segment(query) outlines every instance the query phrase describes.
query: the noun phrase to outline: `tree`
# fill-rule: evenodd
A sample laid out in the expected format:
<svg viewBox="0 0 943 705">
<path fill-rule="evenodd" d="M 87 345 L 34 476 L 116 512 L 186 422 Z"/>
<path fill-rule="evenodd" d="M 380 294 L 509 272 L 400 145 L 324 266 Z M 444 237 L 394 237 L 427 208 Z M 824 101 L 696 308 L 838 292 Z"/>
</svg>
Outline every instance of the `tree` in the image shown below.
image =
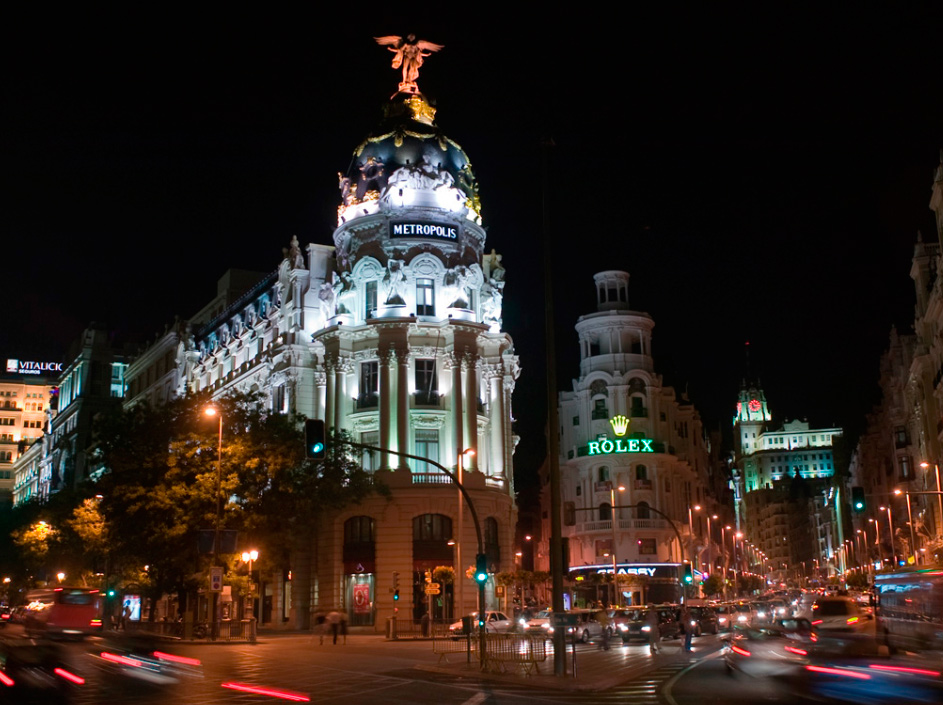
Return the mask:
<svg viewBox="0 0 943 705">
<path fill-rule="evenodd" d="M 358 501 L 376 488 L 372 477 L 355 462 L 345 434 L 335 434 L 325 459 L 316 461 L 305 459 L 301 416 L 269 413 L 261 410 L 257 394 L 234 394 L 212 402 L 218 413 L 210 423 L 203 413 L 210 401 L 206 395 L 193 395 L 156 407 L 143 403 L 124 410 L 117 409 L 101 418 L 96 428 L 96 461 L 106 470 L 95 488 L 103 495 L 100 506 L 110 540 L 108 553 L 115 571 L 138 573 L 147 565 L 143 588 L 150 597 L 191 590 L 206 579 L 207 560 L 199 554 L 197 538 L 201 530 L 238 530 L 251 536 L 270 565 L 292 566 L 295 602 L 306 626 L 309 612 L 304 601 L 310 590 L 310 556 L 321 520 L 327 512 Z M 226 568 L 235 555 L 217 555 L 217 562 Z M 222 423 L 222 448 L 218 443 Z"/>
<path fill-rule="evenodd" d="M 704 580 L 701 587 L 704 596 L 707 597 L 721 593 L 724 587 L 724 582 L 723 578 L 720 574 L 714 573 Z"/>
</svg>

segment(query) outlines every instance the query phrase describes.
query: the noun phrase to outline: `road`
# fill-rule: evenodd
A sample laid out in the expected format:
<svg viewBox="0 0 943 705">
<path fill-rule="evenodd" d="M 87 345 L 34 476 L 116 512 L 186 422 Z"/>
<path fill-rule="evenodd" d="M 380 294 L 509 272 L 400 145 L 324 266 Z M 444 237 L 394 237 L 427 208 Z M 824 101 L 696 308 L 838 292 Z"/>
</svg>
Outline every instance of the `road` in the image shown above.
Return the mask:
<svg viewBox="0 0 943 705">
<path fill-rule="evenodd" d="M 267 703 L 288 702 L 275 696 L 227 689 L 223 684 L 283 691 L 318 703 L 369 704 L 440 703 L 444 705 L 531 705 L 542 702 L 604 705 L 609 702 L 658 703 L 661 687 L 691 664 L 720 648 L 715 636 L 696 639 L 696 653 L 683 655 L 675 642 L 667 642 L 662 654 L 654 658 L 643 645 L 614 645 L 610 651 L 599 651 L 594 644 L 577 645 L 578 678 L 554 678 L 549 660 L 542 668 L 543 675 L 482 677 L 476 667 L 466 668 L 464 657 L 450 656 L 452 663 L 440 663 L 429 641 L 388 642 L 377 636 L 353 635 L 338 646 L 308 635 L 261 637 L 258 644 L 189 644 L 173 648 L 173 654 L 201 661 L 202 675 L 177 684 L 154 686 L 121 676 L 113 664 L 103 664 L 98 657 L 106 645 L 96 638 L 65 646 L 67 665 L 88 681 L 76 690 L 70 702 L 80 705 L 108 705 L 170 703 L 174 705 L 203 705 L 219 703 Z M 569 690 L 565 687 L 591 688 L 598 683 L 605 691 Z"/>
</svg>

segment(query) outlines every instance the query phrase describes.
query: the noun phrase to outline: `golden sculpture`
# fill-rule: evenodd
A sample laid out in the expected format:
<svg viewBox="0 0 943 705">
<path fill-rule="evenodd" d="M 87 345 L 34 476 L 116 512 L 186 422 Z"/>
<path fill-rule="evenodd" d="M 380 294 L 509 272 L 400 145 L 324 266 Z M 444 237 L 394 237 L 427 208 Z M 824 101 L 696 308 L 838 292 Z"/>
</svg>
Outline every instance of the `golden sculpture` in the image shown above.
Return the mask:
<svg viewBox="0 0 943 705">
<path fill-rule="evenodd" d="M 399 36 L 393 36 L 375 37 L 376 42 L 382 46 L 386 46 L 394 55 L 392 65 L 394 69 L 402 68 L 403 79 L 399 85 L 399 92 L 404 93 L 418 94 L 417 78 L 424 59 L 445 47 L 423 40 L 417 40 L 414 35 L 410 34 L 405 39 Z"/>
</svg>

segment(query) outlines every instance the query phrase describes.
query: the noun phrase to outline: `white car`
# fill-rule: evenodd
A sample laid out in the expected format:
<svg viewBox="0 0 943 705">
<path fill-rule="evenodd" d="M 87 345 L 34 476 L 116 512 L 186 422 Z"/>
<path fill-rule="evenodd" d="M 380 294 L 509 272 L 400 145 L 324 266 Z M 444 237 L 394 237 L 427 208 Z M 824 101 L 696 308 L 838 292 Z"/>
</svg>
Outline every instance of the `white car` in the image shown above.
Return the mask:
<svg viewBox="0 0 943 705">
<path fill-rule="evenodd" d="M 513 621 L 506 616 L 503 612 L 493 611 L 489 611 L 485 613 L 485 628 L 487 633 L 505 633 L 514 630 L 515 625 Z M 462 621 L 460 620 L 450 625 L 448 633 L 452 636 L 464 636 L 465 632 Z M 477 625 L 478 611 L 468 614 L 472 621 L 472 628 L 474 634 L 477 630 Z"/>
</svg>

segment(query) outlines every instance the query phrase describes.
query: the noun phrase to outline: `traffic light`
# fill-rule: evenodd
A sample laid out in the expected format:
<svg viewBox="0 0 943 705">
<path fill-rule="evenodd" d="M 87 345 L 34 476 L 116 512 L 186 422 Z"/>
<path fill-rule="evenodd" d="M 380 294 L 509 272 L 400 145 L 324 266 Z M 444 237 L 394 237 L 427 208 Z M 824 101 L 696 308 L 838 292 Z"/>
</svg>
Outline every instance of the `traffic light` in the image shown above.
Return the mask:
<svg viewBox="0 0 943 705">
<path fill-rule="evenodd" d="M 486 554 L 476 554 L 476 569 L 474 575 L 475 581 L 481 585 L 485 583 L 488 579 L 487 556 Z"/>
<path fill-rule="evenodd" d="M 683 566 L 683 582 L 686 584 L 693 584 L 694 580 L 693 570 L 693 566 L 689 563 L 685 563 Z"/>
<path fill-rule="evenodd" d="M 854 512 L 858 513 L 862 513 L 866 510 L 866 505 L 864 489 L 863 487 L 852 487 L 852 507 Z"/>
<path fill-rule="evenodd" d="M 309 419 L 305 421 L 305 430 L 306 458 L 320 460 L 325 458 L 325 424 L 323 420 L 315 419 Z"/>
<path fill-rule="evenodd" d="M 394 602 L 399 601 L 400 597 L 399 584 L 398 586 L 399 572 L 394 571 L 392 575 L 392 580 L 393 598 Z"/>
</svg>

